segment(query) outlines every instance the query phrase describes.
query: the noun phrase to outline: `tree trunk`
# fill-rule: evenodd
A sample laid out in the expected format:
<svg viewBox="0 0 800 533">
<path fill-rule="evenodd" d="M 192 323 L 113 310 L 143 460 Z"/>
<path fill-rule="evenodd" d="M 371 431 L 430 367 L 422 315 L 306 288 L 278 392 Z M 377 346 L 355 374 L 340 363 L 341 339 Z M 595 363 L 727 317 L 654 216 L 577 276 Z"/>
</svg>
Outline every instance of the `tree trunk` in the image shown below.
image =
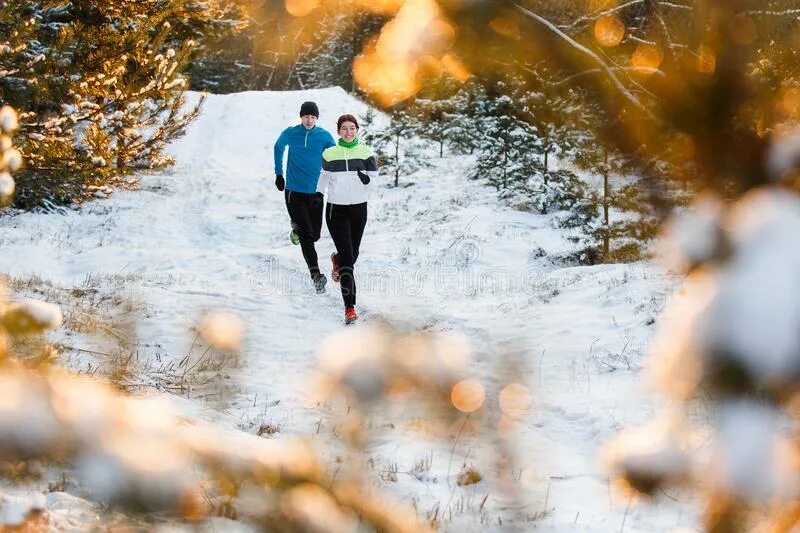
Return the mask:
<svg viewBox="0 0 800 533">
<path fill-rule="evenodd" d="M 258 32 L 251 36 L 251 67 L 250 78 L 247 86 L 249 90 L 255 90 L 257 77 L 257 72 L 256 74 L 257 66 Z"/>
<path fill-rule="evenodd" d="M 121 133 L 117 133 L 117 160 L 116 164 L 118 169 L 122 169 L 126 166 L 125 149 L 124 137 Z"/>
<path fill-rule="evenodd" d="M 399 152 L 400 136 L 398 132 L 395 141 L 395 175 L 394 186 L 398 188 L 399 180 L 399 168 L 400 170 Z"/>
<path fill-rule="evenodd" d="M 506 144 L 504 142 L 504 147 L 503 151 L 504 155 L 504 162 L 502 172 L 502 181 L 504 191 L 507 187 L 507 178 L 508 156 L 508 149 Z"/>
<path fill-rule="evenodd" d="M 545 181 L 545 185 L 547 182 L 548 163 L 549 147 L 549 136 L 545 134 L 544 145 L 544 163 Z"/>
<path fill-rule="evenodd" d="M 608 167 L 608 150 L 604 149 L 604 156 L 603 177 L 604 182 L 603 203 L 603 222 L 605 229 L 603 233 L 603 261 L 606 261 L 609 253 L 610 245 L 610 239 L 609 230 L 610 232 L 609 219 L 610 189 Z"/>
<path fill-rule="evenodd" d="M 440 154 L 440 158 L 443 158 L 443 149 L 444 141 L 442 138 L 440 141 L 440 148 L 439 152 Z"/>
</svg>

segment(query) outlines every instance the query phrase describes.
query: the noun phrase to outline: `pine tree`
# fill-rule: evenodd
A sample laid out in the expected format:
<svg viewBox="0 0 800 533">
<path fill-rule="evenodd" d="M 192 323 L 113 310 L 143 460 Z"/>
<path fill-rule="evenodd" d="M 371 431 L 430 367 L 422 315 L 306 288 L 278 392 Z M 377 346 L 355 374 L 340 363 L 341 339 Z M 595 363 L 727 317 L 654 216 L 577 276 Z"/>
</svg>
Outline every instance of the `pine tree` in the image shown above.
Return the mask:
<svg viewBox="0 0 800 533">
<path fill-rule="evenodd" d="M 373 128 L 368 138 L 371 146 L 376 154 L 382 173 L 392 175 L 394 187 L 398 187 L 401 174 L 406 176 L 430 165 L 417 137 L 420 130 L 420 124 L 408 110 L 399 107 L 390 111 L 390 122 L 383 128 Z"/>
<path fill-rule="evenodd" d="M 558 77 L 550 73 L 544 65 L 527 69 L 534 74 L 529 83 L 534 86 L 532 90 L 521 90 L 522 118 L 534 125 L 541 142 L 541 182 L 536 200 L 537 209 L 541 212 L 564 211 L 558 222 L 563 227 L 581 227 L 591 223 L 597 216 L 597 210 L 592 193 L 586 183 L 573 171 L 571 163 L 586 136 L 584 124 L 585 118 L 583 95 L 575 89 L 564 89 Z M 557 166 L 553 158 L 558 160 Z"/>
<path fill-rule="evenodd" d="M 542 214 L 560 212 L 559 224 L 566 227 L 577 227 L 588 223 L 595 215 L 596 211 L 585 183 L 570 168 L 554 168 L 548 164 L 545 141 L 534 121 L 539 120 L 543 127 L 548 124 L 546 117 L 540 119 L 535 111 L 526 106 L 526 96 L 518 96 L 519 91 L 502 82 L 491 85 L 486 97 L 475 102 L 472 131 L 480 133 L 476 166 L 470 177 L 484 180 L 498 190 L 499 196 L 518 208 L 534 210 Z"/>
<path fill-rule="evenodd" d="M 257 88 L 258 81 L 271 66 L 259 65 L 253 52 L 253 44 L 262 29 L 247 14 L 246 5 L 250 3 L 246 0 L 206 0 L 190 4 L 191 16 L 182 13 L 168 20 L 174 26 L 168 41 L 173 48 L 179 48 L 182 41 L 193 40 L 196 44 L 184 70 L 185 74 L 190 78 L 190 88 L 194 90 L 227 93 Z"/>
<path fill-rule="evenodd" d="M 474 80 L 469 80 L 461 86 L 451 98 L 452 103 L 451 110 L 446 116 L 449 126 L 446 136 L 447 143 L 457 153 L 472 154 L 480 145 L 483 134 L 477 126 L 483 100 L 486 98 L 486 92 L 483 86 Z"/>
<path fill-rule="evenodd" d="M 650 240 L 655 236 L 659 222 L 648 197 L 646 185 L 641 178 L 632 173 L 630 159 L 623 154 L 613 151 L 596 137 L 598 133 L 587 128 L 584 132 L 584 145 L 574 160 L 581 167 L 600 177 L 600 185 L 592 195 L 593 203 L 601 212 L 601 216 L 582 225 L 587 237 L 592 256 L 602 263 L 637 260 L 642 258 Z"/>
<path fill-rule="evenodd" d="M 199 111 L 199 105 L 182 111 L 187 80 L 180 74 L 195 44 L 189 40 L 174 47 L 169 44 L 173 29 L 168 20 L 197 14 L 193 3 L 185 0 L 163 0 L 156 2 L 140 2 L 87 0 L 68 2 L 28 2 L 20 0 L 9 0 L 0 5 L 0 70 L 6 74 L 0 80 L 0 99 L 20 110 L 20 132 L 16 141 L 25 159 L 25 166 L 17 175 L 16 206 L 25 207 L 71 203 L 91 196 L 97 187 L 129 184 L 127 177 L 137 168 L 162 169 L 173 162 L 162 153 L 166 144 L 180 134 Z"/>
<path fill-rule="evenodd" d="M 417 119 L 421 125 L 420 131 L 425 138 L 435 143 L 438 151 L 439 157 L 442 158 L 444 154 L 444 148 L 447 141 L 450 128 L 449 119 L 452 115 L 451 111 L 452 105 L 450 101 L 446 99 L 437 99 L 415 99 L 414 104 L 415 112 Z"/>
<path fill-rule="evenodd" d="M 435 143 L 440 158 L 444 157 L 445 147 L 452 147 L 456 139 L 461 133 L 461 124 L 458 118 L 468 111 L 463 105 L 463 99 L 461 95 L 462 85 L 451 78 L 441 75 L 438 80 L 415 97 L 410 105 L 410 111 L 420 126 L 419 133 L 422 137 Z"/>
<path fill-rule="evenodd" d="M 533 78 L 528 83 L 533 88 L 521 90 L 523 118 L 533 124 L 541 137 L 543 160 L 543 171 L 547 180 L 547 175 L 552 169 L 551 155 L 566 159 L 574 155 L 584 134 L 581 128 L 586 98 L 582 91 L 564 86 L 562 78 L 550 73 L 545 66 L 527 67 Z"/>
<path fill-rule="evenodd" d="M 359 117 L 359 137 L 374 149 L 374 145 L 377 139 L 376 134 L 379 132 L 378 119 L 377 113 L 373 107 L 368 107 L 365 113 Z"/>
<path fill-rule="evenodd" d="M 506 83 L 498 82 L 493 86 L 485 99 L 476 103 L 475 131 L 479 133 L 478 159 L 471 177 L 483 179 L 504 195 L 508 195 L 513 189 L 524 190 L 532 186 L 530 180 L 536 180 L 541 174 L 540 154 L 542 146 L 541 141 L 534 128 L 528 123 L 517 118 L 517 102 L 507 93 L 508 89 Z"/>
</svg>

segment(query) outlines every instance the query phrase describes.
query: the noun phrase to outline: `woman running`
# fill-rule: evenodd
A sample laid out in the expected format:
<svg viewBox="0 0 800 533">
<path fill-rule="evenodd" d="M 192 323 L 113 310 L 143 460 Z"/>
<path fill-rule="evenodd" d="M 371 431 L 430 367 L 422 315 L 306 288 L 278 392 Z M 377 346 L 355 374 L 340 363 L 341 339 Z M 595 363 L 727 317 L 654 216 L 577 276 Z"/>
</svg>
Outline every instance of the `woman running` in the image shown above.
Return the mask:
<svg viewBox="0 0 800 533">
<path fill-rule="evenodd" d="M 354 274 L 354 266 L 359 254 L 359 249 L 367 219 L 367 200 L 378 174 L 376 159 L 371 149 L 365 144 L 360 142 L 357 136 L 359 126 L 356 118 L 350 114 L 344 114 L 337 119 L 338 140 L 337 145 L 326 149 L 322 155 L 322 170 L 316 191 L 327 194 L 327 203 L 325 215 L 327 226 L 337 250 L 331 254 L 333 269 L 331 277 L 334 282 L 340 282 L 345 309 L 345 324 L 351 324 L 357 320 L 358 316 L 355 310 L 356 300 L 356 288 Z"/>
</svg>

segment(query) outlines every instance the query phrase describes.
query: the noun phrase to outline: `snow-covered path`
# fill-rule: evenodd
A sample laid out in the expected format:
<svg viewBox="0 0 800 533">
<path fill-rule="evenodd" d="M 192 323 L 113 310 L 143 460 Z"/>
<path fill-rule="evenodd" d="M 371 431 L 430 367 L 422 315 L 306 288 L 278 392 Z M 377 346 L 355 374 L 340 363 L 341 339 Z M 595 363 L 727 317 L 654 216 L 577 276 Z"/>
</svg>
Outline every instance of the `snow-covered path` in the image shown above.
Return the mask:
<svg viewBox="0 0 800 533">
<path fill-rule="evenodd" d="M 411 326 L 457 330 L 471 341 L 478 376 L 488 385 L 490 407 L 495 406 L 501 354 L 518 359 L 524 369 L 518 379 L 533 389 L 535 408 L 518 441 L 523 468 L 518 477 L 528 499 L 513 505 L 493 496 L 484 510 L 463 509 L 441 525 L 454 531 L 485 530 L 480 514 L 491 524 L 556 531 L 617 531 L 625 519 L 625 531 L 657 531 L 694 525 L 694 516 L 674 503 L 660 507 L 632 506 L 612 494 L 597 458 L 598 447 L 621 427 L 639 424 L 653 417 L 654 401 L 644 394 L 639 372 L 655 318 L 672 281 L 658 268 L 647 264 L 558 268 L 549 258 L 573 247 L 564 231 L 551 228 L 551 218 L 513 211 L 499 204 L 493 191 L 463 177 L 472 159 L 452 156 L 413 176 L 413 187 L 380 188 L 374 199 L 358 265 L 360 307 L 370 314 L 389 316 Z M 289 226 L 282 195 L 273 187 L 272 144 L 282 128 L 295 123 L 300 102 L 312 98 L 322 110 L 321 125 L 331 131 L 339 113 L 363 114 L 367 107 L 337 88 L 299 93 L 250 93 L 210 96 L 198 121 L 169 149 L 179 163 L 167 173 L 144 177 L 139 191 L 123 192 L 65 215 L 26 214 L 0 220 L 0 271 L 19 277 L 38 275 L 64 287 L 78 287 L 87 280 L 124 280 L 121 289 L 144 310 L 138 325 L 140 357 L 178 361 L 188 352 L 193 336 L 190 329 L 208 309 L 230 309 L 245 322 L 247 337 L 242 359 L 226 371 L 230 385 L 225 403 L 206 396 L 195 397 L 198 408 L 221 409 L 228 423 L 247 429 L 264 422 L 281 428 L 281 434 L 313 435 L 322 416 L 305 387 L 316 362 L 315 349 L 321 341 L 342 328 L 342 300 L 331 283 L 325 296 L 313 294 L 299 249 L 287 241 Z M 453 499 L 446 483 L 403 478 L 389 487 L 403 498 L 413 499 L 422 514 Z M 375 445 L 375 458 L 409 469 L 429 448 L 399 445 L 404 435 Z M 434 450 L 430 479 L 446 475 L 449 449 Z M 333 246 L 325 228 L 317 248 L 323 270 Z M 467 489 L 480 501 L 487 490 L 479 484 Z M 459 458 L 471 459 L 467 445 Z"/>
</svg>

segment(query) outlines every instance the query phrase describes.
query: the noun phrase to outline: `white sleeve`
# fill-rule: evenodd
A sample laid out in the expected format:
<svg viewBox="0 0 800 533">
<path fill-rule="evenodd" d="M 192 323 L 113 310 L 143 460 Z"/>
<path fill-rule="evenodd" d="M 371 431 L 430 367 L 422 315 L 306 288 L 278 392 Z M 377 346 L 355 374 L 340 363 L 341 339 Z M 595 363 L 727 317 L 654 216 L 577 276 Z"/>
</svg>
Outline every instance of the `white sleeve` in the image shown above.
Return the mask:
<svg viewBox="0 0 800 533">
<path fill-rule="evenodd" d="M 327 193 L 327 189 L 329 184 L 331 175 L 330 171 L 325 170 L 323 169 L 318 180 L 317 188 L 317 192 L 325 194 Z"/>
</svg>

